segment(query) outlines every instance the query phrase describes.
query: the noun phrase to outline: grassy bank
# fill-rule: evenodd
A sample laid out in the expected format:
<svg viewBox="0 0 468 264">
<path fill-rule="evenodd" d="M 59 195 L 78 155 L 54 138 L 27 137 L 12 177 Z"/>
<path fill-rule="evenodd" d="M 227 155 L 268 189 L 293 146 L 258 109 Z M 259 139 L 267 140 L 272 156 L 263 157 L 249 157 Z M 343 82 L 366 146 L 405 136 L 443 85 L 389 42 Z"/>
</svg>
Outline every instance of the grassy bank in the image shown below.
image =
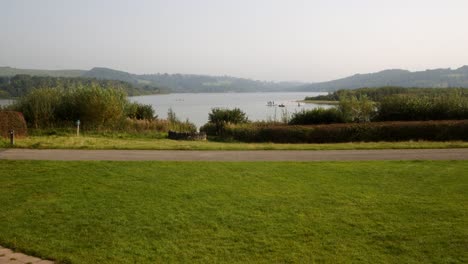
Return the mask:
<svg viewBox="0 0 468 264">
<path fill-rule="evenodd" d="M 442 162 L 278 163 L 116 162 L 40 162 L 0 161 L 0 205 L 0 244 L 38 256 L 73 263 L 162 263 L 173 262 L 196 263 L 296 262 L 371 263 L 461 263 L 467 261 L 468 225 L 467 211 L 468 162 Z"/>
<path fill-rule="evenodd" d="M 60 135 L 61 136 L 32 136 L 25 138 L 17 138 L 15 148 L 22 148 L 49 149 L 130 149 L 153 150 L 325 150 L 368 149 L 418 149 L 441 148 L 468 148 L 468 142 L 459 141 L 443 142 L 416 141 L 394 142 L 364 142 L 344 143 L 322 144 L 286 144 L 264 143 L 236 143 L 205 141 L 176 141 L 162 138 L 161 135 L 147 135 L 138 136 L 126 134 L 117 134 L 99 135 L 95 135 L 79 136 L 81 137 Z M 0 148 L 9 148 L 10 146 L 8 139 L 0 138 Z"/>
<path fill-rule="evenodd" d="M 298 102 L 314 104 L 332 105 L 338 105 L 339 103 L 339 101 L 331 100 L 299 100 Z"/>
</svg>

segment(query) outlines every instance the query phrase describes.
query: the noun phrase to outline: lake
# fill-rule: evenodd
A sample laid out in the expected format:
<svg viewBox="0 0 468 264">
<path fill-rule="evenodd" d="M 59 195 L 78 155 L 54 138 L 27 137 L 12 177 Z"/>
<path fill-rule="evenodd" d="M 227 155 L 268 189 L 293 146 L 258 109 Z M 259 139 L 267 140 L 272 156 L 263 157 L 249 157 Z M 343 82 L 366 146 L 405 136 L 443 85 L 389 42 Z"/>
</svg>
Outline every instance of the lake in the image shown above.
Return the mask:
<svg viewBox="0 0 468 264">
<path fill-rule="evenodd" d="M 208 122 L 208 114 L 212 108 L 239 108 L 246 113 L 249 119 L 253 121 L 264 120 L 276 120 L 280 121 L 284 115 L 290 116 L 295 112 L 305 109 L 312 109 L 318 107 L 322 107 L 327 108 L 332 107 L 327 105 L 307 104 L 301 103 L 299 107 L 297 100 L 302 100 L 307 96 L 315 96 L 327 93 L 316 93 L 310 92 L 306 93 L 294 92 L 276 92 L 272 93 L 177 93 L 158 95 L 153 95 L 130 97 L 131 101 L 152 105 L 155 110 L 157 115 L 161 118 L 166 118 L 168 111 L 171 107 L 179 119 L 184 120 L 188 119 L 199 127 Z M 13 100 L 7 99 L 0 99 L 0 105 L 7 105 L 13 102 Z M 268 106 L 267 102 L 274 102 L 276 106 Z M 278 107 L 281 103 L 285 107 Z"/>
<path fill-rule="evenodd" d="M 246 113 L 249 119 L 254 121 L 263 120 L 280 120 L 285 115 L 289 116 L 293 113 L 305 109 L 312 109 L 318 107 L 330 108 L 326 105 L 307 104 L 301 103 L 299 107 L 297 100 L 302 100 L 307 96 L 315 96 L 327 93 L 316 93 L 310 92 L 306 93 L 294 92 L 277 92 L 273 93 L 178 93 L 158 95 L 154 95 L 130 97 L 130 100 L 145 104 L 149 104 L 153 106 L 157 115 L 161 118 L 166 118 L 168 111 L 171 107 L 179 119 L 183 120 L 188 119 L 199 127 L 208 122 L 208 114 L 212 108 L 239 108 Z M 271 101 L 277 106 L 268 106 L 267 103 Z M 278 107 L 281 103 L 285 107 Z"/>
</svg>

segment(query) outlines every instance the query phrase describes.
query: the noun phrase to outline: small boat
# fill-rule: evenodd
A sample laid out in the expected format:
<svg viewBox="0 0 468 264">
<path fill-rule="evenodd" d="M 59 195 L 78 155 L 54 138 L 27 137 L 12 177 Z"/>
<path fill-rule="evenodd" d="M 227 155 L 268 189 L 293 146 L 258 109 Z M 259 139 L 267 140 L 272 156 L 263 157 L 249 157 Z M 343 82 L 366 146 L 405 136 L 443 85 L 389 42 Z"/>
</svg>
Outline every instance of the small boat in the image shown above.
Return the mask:
<svg viewBox="0 0 468 264">
<path fill-rule="evenodd" d="M 285 105 L 283 104 L 279 104 L 278 107 L 285 107 Z"/>
<path fill-rule="evenodd" d="M 268 101 L 267 104 L 267 106 L 275 106 L 275 105 L 274 101 Z"/>
</svg>

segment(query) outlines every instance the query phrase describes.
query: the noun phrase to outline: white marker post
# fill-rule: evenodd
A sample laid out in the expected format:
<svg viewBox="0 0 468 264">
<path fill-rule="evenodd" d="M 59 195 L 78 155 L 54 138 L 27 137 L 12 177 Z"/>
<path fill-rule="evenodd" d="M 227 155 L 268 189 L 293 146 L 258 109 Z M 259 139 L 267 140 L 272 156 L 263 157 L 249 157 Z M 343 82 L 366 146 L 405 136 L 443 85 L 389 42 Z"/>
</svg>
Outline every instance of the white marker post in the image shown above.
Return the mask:
<svg viewBox="0 0 468 264">
<path fill-rule="evenodd" d="M 77 137 L 79 137 L 80 125 L 80 120 L 78 120 L 76 121 L 77 131 Z"/>
</svg>

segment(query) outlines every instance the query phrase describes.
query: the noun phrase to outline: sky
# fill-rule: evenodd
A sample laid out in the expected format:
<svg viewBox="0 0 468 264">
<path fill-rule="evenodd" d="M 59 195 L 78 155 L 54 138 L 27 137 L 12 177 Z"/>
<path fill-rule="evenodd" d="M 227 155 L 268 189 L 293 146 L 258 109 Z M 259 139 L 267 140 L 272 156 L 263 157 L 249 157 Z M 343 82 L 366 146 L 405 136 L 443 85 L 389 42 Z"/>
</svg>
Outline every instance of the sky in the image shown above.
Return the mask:
<svg viewBox="0 0 468 264">
<path fill-rule="evenodd" d="M 359 73 L 375 72 L 386 69 L 406 69 L 411 71 L 439 68 L 457 68 L 468 64 L 468 0 L 244 0 L 0 0 L 0 66 L 42 69 L 90 69 L 94 67 L 106 67 L 136 73 L 179 73 L 235 76 L 263 80 L 317 82 L 335 79 Z"/>
</svg>

